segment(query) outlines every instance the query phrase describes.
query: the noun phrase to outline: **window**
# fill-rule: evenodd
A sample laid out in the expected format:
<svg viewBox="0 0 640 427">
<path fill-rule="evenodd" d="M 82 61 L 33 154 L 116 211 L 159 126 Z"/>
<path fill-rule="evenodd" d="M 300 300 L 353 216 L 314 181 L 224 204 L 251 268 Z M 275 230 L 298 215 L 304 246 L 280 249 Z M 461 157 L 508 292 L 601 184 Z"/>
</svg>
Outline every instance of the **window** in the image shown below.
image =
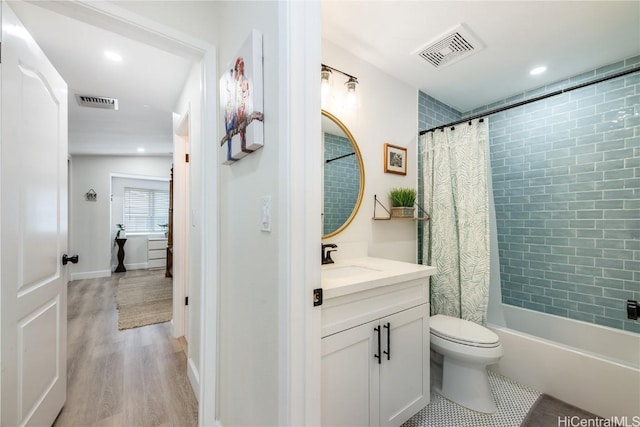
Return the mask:
<svg viewBox="0 0 640 427">
<path fill-rule="evenodd" d="M 127 233 L 152 233 L 165 232 L 168 223 L 169 199 L 168 191 L 164 190 L 144 189 L 138 188 L 124 187 L 124 225 Z"/>
</svg>

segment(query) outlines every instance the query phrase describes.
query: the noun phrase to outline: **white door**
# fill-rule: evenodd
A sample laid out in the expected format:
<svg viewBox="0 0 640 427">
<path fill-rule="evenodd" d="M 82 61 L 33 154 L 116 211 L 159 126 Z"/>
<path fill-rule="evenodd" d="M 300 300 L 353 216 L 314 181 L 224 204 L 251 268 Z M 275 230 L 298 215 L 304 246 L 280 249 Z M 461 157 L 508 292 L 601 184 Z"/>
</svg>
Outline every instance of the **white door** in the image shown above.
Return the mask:
<svg viewBox="0 0 640 427">
<path fill-rule="evenodd" d="M 67 243 L 67 88 L 65 83 L 21 24 L 6 2 L 2 1 L 1 97 L 0 146 L 0 323 L 2 337 L 0 342 L 1 372 L 0 424 L 4 426 L 27 425 L 52 425 L 66 398 L 66 295 L 67 273 L 61 262 Z"/>
<path fill-rule="evenodd" d="M 429 403 L 430 397 L 429 365 L 428 361 L 429 350 L 428 305 L 424 304 L 381 319 L 383 359 L 380 371 L 380 426 L 399 426 Z"/>
<path fill-rule="evenodd" d="M 375 328 L 379 328 L 379 322 L 375 321 L 328 336 L 321 340 L 322 353 L 321 372 L 321 425 L 326 426 L 377 426 L 379 422 L 379 404 L 378 400 L 379 362 L 375 357 L 378 352 L 379 334 Z"/>
</svg>

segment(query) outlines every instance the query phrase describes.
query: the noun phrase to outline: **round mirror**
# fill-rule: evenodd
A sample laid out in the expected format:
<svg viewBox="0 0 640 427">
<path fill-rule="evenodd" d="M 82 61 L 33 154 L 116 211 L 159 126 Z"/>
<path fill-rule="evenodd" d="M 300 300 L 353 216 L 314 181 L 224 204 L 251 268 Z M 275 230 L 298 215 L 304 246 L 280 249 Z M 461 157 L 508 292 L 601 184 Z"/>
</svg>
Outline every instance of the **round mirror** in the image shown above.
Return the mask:
<svg viewBox="0 0 640 427">
<path fill-rule="evenodd" d="M 323 238 L 332 237 L 344 230 L 352 221 L 360 207 L 364 191 L 364 184 L 365 180 L 363 160 L 355 139 L 343 123 L 330 113 L 322 110 L 322 136 L 324 157 L 323 162 L 323 176 L 324 180 L 323 199 Z"/>
</svg>

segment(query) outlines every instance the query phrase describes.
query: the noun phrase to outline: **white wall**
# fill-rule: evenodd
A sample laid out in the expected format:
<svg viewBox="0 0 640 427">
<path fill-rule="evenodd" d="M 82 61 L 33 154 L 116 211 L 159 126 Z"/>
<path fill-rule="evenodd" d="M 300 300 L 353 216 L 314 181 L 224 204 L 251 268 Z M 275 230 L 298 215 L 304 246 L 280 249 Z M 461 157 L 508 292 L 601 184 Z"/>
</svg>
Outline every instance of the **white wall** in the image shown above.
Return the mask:
<svg viewBox="0 0 640 427">
<path fill-rule="evenodd" d="M 335 260 L 360 255 L 359 249 L 363 248 L 371 256 L 409 262 L 417 262 L 417 230 L 415 221 L 405 220 L 373 221 L 374 194 L 389 208 L 388 192 L 393 187 L 408 187 L 417 188 L 417 150 L 418 114 L 417 89 L 407 85 L 323 38 L 322 45 L 322 62 L 357 77 L 359 82 L 357 89 L 358 107 L 352 110 L 344 109 L 340 95 L 345 93 L 343 84 L 347 77 L 334 72 L 331 78 L 333 82 L 332 92 L 337 97 L 323 106 L 347 126 L 353 135 L 362 154 L 365 170 L 365 193 L 359 212 L 347 229 L 337 235 L 324 241 L 339 244 L 338 252 L 331 254 Z M 384 173 L 384 155 L 383 148 L 385 143 L 406 147 L 408 164 L 406 176 Z M 379 216 L 383 211 L 378 207 L 376 212 Z"/>
<path fill-rule="evenodd" d="M 196 63 L 192 68 L 176 107 L 176 112 L 182 117 L 189 112 L 188 143 L 181 138 L 177 144 L 174 155 L 174 286 L 181 286 L 185 284 L 175 282 L 186 278 L 188 282 L 189 312 L 188 327 L 188 361 L 189 377 L 195 390 L 199 389 L 196 383 L 200 381 L 201 317 L 200 307 L 202 274 L 202 220 L 200 213 L 202 209 L 202 149 L 201 126 L 202 102 L 201 89 L 202 63 Z M 190 160 L 188 166 L 184 160 L 184 153 L 189 150 Z M 188 211 L 181 208 L 189 200 Z M 184 251 L 189 251 L 185 266 Z M 187 198 L 185 192 L 189 193 Z"/>
<path fill-rule="evenodd" d="M 79 263 L 71 266 L 70 279 L 75 280 L 87 278 L 110 276 L 113 245 L 113 235 L 110 223 L 111 174 L 124 174 L 168 178 L 172 159 L 168 157 L 125 157 L 103 156 L 73 156 L 71 160 L 70 205 L 71 214 L 69 254 L 79 254 Z M 85 193 L 94 188 L 97 194 L 97 202 L 85 201 Z"/>
<path fill-rule="evenodd" d="M 220 166 L 220 259 L 219 392 L 219 418 L 223 425 L 278 425 L 278 323 L 279 317 L 278 250 L 281 243 L 278 225 L 280 195 L 279 190 L 279 69 L 279 19 L 277 2 L 219 2 L 218 9 L 220 18 L 218 76 L 222 74 L 253 28 L 263 33 L 264 83 L 264 147 L 232 165 Z M 260 197 L 270 194 L 272 205 L 271 233 L 260 232 L 261 212 Z M 219 141 L 208 141 L 215 145 Z"/>
</svg>

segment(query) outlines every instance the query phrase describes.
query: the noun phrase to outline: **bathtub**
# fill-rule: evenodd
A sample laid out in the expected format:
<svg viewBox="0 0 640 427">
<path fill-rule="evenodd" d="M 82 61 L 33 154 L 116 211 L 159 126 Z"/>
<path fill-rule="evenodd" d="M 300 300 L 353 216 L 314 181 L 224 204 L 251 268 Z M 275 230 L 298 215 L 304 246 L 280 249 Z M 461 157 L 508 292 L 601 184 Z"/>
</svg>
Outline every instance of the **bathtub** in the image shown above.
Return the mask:
<svg viewBox="0 0 640 427">
<path fill-rule="evenodd" d="M 498 364 L 488 367 L 492 370 L 525 385 L 606 418 L 626 416 L 630 420 L 640 416 L 640 335 L 619 330 L 502 304 L 506 326 L 487 324 L 499 336 L 504 348 L 504 356 Z"/>
</svg>

